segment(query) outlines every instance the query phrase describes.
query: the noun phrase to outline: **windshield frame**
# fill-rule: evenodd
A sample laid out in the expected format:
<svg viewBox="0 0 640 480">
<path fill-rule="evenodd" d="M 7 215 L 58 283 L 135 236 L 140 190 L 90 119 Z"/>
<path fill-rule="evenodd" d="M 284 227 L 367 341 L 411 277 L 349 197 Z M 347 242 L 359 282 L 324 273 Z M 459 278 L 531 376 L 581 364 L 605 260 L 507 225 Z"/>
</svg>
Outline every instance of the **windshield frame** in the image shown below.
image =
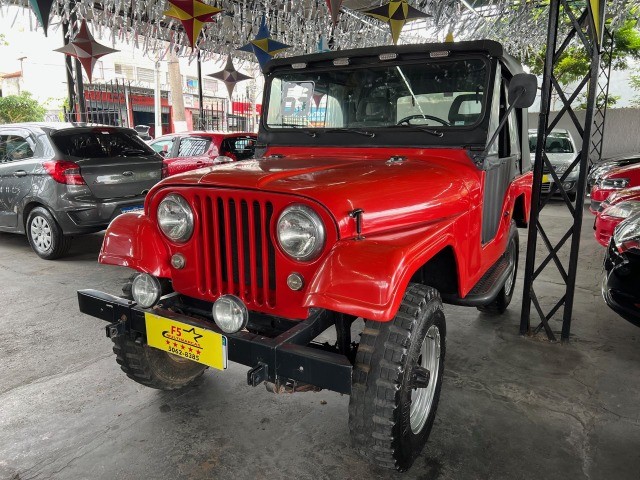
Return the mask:
<svg viewBox="0 0 640 480">
<path fill-rule="evenodd" d="M 282 66 L 269 72 L 265 79 L 263 110 L 260 121 L 261 129 L 272 134 L 293 134 L 305 131 L 312 132 L 322 135 L 328 131 L 335 133 L 349 133 L 349 130 L 357 129 L 365 131 L 371 131 L 377 134 L 405 132 L 424 133 L 421 129 L 427 128 L 441 131 L 446 135 L 454 132 L 459 133 L 474 130 L 486 122 L 490 115 L 489 106 L 494 77 L 496 73 L 497 59 L 478 53 L 474 52 L 443 57 L 430 58 L 427 54 L 421 58 L 401 59 L 374 63 L 370 62 L 357 63 L 341 66 L 328 65 L 316 66 L 312 65 L 302 69 L 295 69 L 292 65 Z M 311 74 L 341 70 L 369 70 L 373 67 L 379 67 L 384 66 L 390 68 L 420 65 L 427 63 L 452 63 L 466 60 L 479 60 L 484 63 L 487 72 L 482 103 L 482 113 L 473 124 L 460 126 L 409 124 L 377 126 L 316 127 L 310 126 L 273 127 L 268 124 L 267 120 L 270 104 L 272 83 L 275 77 L 279 77 L 283 75 L 301 73 L 305 72 Z"/>
</svg>

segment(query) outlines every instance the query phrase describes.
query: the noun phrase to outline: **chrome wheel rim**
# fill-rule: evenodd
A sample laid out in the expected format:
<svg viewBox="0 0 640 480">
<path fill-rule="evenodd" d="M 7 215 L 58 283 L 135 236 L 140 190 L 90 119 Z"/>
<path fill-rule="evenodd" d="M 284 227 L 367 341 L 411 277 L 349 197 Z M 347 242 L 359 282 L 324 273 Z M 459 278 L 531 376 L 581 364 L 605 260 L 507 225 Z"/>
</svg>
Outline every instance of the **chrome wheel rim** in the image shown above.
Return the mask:
<svg viewBox="0 0 640 480">
<path fill-rule="evenodd" d="M 34 246 L 38 252 L 45 253 L 52 247 L 52 232 L 51 227 L 46 219 L 41 216 L 37 216 L 32 220 L 30 228 L 31 236 Z"/>
<path fill-rule="evenodd" d="M 514 283 L 516 271 L 516 257 L 515 259 L 516 252 L 512 241 L 510 244 L 509 253 L 510 257 L 509 261 L 510 265 L 510 272 L 508 277 L 505 283 L 505 291 L 508 296 L 511 293 Z"/>
<path fill-rule="evenodd" d="M 432 325 L 428 330 L 421 347 L 419 360 L 417 365 L 427 369 L 430 373 L 428 385 L 426 387 L 413 389 L 411 393 L 410 420 L 411 429 L 414 434 L 418 434 L 424 427 L 430 414 L 435 394 L 437 381 L 440 367 L 440 354 L 441 348 L 439 327 Z"/>
</svg>

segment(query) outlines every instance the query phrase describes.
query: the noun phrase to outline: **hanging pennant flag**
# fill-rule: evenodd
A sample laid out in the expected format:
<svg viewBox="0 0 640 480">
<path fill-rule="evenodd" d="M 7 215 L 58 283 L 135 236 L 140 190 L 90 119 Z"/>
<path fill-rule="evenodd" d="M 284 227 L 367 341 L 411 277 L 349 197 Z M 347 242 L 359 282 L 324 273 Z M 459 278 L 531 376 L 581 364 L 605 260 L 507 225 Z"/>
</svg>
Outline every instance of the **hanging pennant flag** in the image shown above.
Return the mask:
<svg viewBox="0 0 640 480">
<path fill-rule="evenodd" d="M 45 35 L 46 37 L 48 28 L 50 14 L 52 6 L 55 0 L 29 0 L 29 3 L 37 18 L 40 23 L 43 27 Z"/>
<path fill-rule="evenodd" d="M 318 53 L 322 53 L 331 51 L 325 38 L 324 35 L 321 35 L 318 42 L 317 51 Z"/>
<path fill-rule="evenodd" d="M 406 0 L 392 0 L 384 5 L 366 10 L 359 11 L 366 15 L 384 22 L 388 24 L 390 28 L 394 45 L 397 44 L 401 31 L 405 24 L 410 21 L 431 17 L 432 16 L 420 11 L 410 6 Z"/>
<path fill-rule="evenodd" d="M 76 58 L 79 60 L 87 74 L 90 82 L 92 78 L 92 71 L 95 64 L 99 58 L 108 54 L 119 51 L 96 42 L 89 30 L 85 19 L 83 20 L 80 29 L 73 40 L 63 47 L 53 50 Z"/>
<path fill-rule="evenodd" d="M 332 22 L 334 26 L 337 24 L 340 12 L 340 9 L 343 2 L 343 0 L 326 0 L 326 3 L 330 12 L 332 20 Z"/>
<path fill-rule="evenodd" d="M 253 77 L 245 75 L 240 72 L 236 70 L 233 64 L 230 54 L 227 58 L 227 62 L 225 68 L 221 71 L 212 74 L 206 75 L 208 76 L 222 81 L 226 85 L 229 95 L 230 100 L 233 92 L 237 83 L 245 80 L 252 79 Z"/>
<path fill-rule="evenodd" d="M 285 44 L 274 40 L 271 38 L 269 30 L 267 26 L 265 17 L 263 16 L 259 30 L 255 38 L 247 44 L 237 50 L 253 53 L 256 57 L 262 69 L 270 59 L 278 53 L 286 49 L 291 48 L 291 46 Z"/>
<path fill-rule="evenodd" d="M 179 20 L 182 25 L 189 40 L 191 46 L 194 47 L 205 23 L 212 22 L 214 16 L 222 12 L 222 9 L 208 5 L 198 0 L 168 0 L 169 9 L 163 13 L 165 16 Z"/>
</svg>

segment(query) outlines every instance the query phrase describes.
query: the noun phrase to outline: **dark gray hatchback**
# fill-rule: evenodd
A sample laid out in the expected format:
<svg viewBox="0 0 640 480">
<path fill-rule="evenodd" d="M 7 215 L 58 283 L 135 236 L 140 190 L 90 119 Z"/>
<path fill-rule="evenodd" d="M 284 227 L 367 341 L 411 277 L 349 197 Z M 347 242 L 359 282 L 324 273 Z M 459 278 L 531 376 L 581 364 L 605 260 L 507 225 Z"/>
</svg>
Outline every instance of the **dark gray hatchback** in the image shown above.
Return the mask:
<svg viewBox="0 0 640 480">
<path fill-rule="evenodd" d="M 71 236 L 103 230 L 114 217 L 125 212 L 142 210 L 145 196 L 149 189 L 161 179 L 162 158 L 143 142 L 133 129 L 105 126 L 89 126 L 65 123 L 0 124 L 0 231 L 26 234 L 33 250 L 43 259 L 54 259 L 63 255 L 69 249 Z"/>
</svg>

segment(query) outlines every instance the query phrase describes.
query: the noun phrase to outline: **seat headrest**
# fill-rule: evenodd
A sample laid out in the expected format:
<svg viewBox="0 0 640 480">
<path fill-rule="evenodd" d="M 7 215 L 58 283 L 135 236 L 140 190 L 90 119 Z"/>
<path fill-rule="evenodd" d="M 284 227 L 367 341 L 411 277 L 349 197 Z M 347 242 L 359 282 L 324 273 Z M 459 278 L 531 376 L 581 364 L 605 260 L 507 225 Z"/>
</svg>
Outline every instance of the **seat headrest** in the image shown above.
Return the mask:
<svg viewBox="0 0 640 480">
<path fill-rule="evenodd" d="M 484 96 L 480 93 L 474 94 L 466 94 L 458 95 L 453 101 L 451 105 L 448 117 L 450 123 L 453 125 L 459 124 L 461 122 L 465 125 L 469 125 L 475 123 L 478 119 L 480 115 L 480 112 L 474 113 L 468 113 L 460 112 L 463 103 L 472 103 L 477 104 L 478 108 L 481 109 L 481 104 Z"/>
<path fill-rule="evenodd" d="M 375 122 L 390 121 L 390 103 L 384 98 L 377 98 L 366 98 L 359 103 L 356 114 L 356 120 L 359 122 L 366 122 L 370 121 Z"/>
</svg>

